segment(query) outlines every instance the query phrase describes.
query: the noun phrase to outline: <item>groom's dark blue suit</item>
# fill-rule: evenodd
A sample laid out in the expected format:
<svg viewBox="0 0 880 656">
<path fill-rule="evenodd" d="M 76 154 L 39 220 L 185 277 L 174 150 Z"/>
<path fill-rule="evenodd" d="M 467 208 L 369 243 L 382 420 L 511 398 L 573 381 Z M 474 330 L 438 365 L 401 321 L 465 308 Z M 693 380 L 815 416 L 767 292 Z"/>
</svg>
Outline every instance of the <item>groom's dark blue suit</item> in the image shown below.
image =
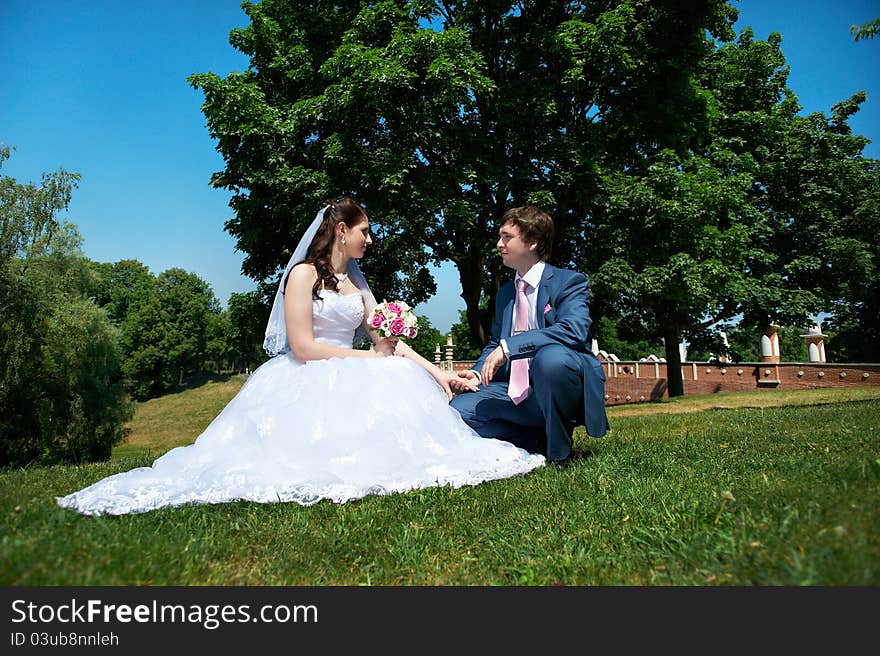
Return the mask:
<svg viewBox="0 0 880 656">
<path fill-rule="evenodd" d="M 602 437 L 609 427 L 604 404 L 604 371 L 587 344 L 591 322 L 588 306 L 589 283 L 583 274 L 546 264 L 537 291 L 535 318 L 539 327 L 511 336 L 515 288 L 512 280 L 501 287 L 496 300 L 496 308 L 491 337 L 473 368 L 480 371 L 487 357 L 505 338 L 510 358 L 496 373 L 491 382 L 475 392 L 460 393 L 451 401 L 464 420 L 482 436 L 502 439 L 531 450 L 539 450 L 545 438 L 547 460 L 561 460 L 569 456 L 572 445 L 572 431 L 576 425 L 584 425 L 588 435 Z M 529 368 L 530 386 L 528 397 L 517 406 L 507 395 L 510 359 L 532 358 Z"/>
</svg>

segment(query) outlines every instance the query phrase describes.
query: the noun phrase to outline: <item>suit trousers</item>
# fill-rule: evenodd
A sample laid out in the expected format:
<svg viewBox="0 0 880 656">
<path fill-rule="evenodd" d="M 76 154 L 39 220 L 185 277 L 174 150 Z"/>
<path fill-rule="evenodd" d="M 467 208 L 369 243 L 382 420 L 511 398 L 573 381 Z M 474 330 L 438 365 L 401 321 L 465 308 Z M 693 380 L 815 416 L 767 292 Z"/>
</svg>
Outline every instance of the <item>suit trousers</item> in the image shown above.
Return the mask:
<svg viewBox="0 0 880 656">
<path fill-rule="evenodd" d="M 508 381 L 493 381 L 474 392 L 464 392 L 456 395 L 451 404 L 460 414 L 465 422 L 484 437 L 501 439 L 533 452 L 544 452 L 548 460 L 561 460 L 569 456 L 572 448 L 572 433 L 583 414 L 583 374 L 579 354 L 560 345 L 554 344 L 539 349 L 531 360 L 529 371 L 530 377 L 529 393 L 526 399 L 516 406 L 507 394 Z"/>
</svg>

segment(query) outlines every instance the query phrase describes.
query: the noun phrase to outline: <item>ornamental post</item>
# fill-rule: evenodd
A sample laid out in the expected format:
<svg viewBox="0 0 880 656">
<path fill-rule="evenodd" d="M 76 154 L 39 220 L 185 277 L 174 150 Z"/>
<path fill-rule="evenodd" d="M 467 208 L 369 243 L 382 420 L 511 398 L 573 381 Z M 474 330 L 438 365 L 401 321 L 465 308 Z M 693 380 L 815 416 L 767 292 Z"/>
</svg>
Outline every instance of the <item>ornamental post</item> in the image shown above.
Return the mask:
<svg viewBox="0 0 880 656">
<path fill-rule="evenodd" d="M 810 362 L 824 363 L 826 360 L 824 345 L 824 339 L 828 335 L 822 334 L 821 325 L 817 323 L 813 326 L 809 328 L 807 333 L 801 336 L 805 339 L 808 353 L 808 358 Z"/>
<path fill-rule="evenodd" d="M 778 332 L 780 326 L 773 324 L 769 324 L 764 328 L 761 340 L 761 362 L 776 363 L 781 362 Z"/>
</svg>

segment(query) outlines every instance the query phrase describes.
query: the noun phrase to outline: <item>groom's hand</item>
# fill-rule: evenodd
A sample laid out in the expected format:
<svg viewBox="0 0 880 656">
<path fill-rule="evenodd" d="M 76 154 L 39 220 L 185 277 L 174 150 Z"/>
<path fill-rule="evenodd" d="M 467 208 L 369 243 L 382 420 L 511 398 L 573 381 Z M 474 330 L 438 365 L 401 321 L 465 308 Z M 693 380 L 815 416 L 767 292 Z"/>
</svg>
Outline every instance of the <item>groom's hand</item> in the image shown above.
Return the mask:
<svg viewBox="0 0 880 656">
<path fill-rule="evenodd" d="M 499 368 L 504 365 L 507 359 L 501 346 L 499 345 L 489 354 L 484 362 L 481 372 L 481 377 L 484 385 L 488 385 Z"/>
<path fill-rule="evenodd" d="M 476 391 L 477 387 L 476 380 L 476 375 L 472 373 L 474 381 L 467 381 L 452 372 L 440 371 L 435 371 L 435 378 L 447 394 L 447 398 L 451 401 L 454 396 L 453 389 L 457 392 L 472 391 Z"/>
<path fill-rule="evenodd" d="M 471 370 L 459 371 L 456 376 L 450 379 L 451 386 L 458 392 L 474 392 L 478 390 L 480 380 L 475 371 Z"/>
</svg>

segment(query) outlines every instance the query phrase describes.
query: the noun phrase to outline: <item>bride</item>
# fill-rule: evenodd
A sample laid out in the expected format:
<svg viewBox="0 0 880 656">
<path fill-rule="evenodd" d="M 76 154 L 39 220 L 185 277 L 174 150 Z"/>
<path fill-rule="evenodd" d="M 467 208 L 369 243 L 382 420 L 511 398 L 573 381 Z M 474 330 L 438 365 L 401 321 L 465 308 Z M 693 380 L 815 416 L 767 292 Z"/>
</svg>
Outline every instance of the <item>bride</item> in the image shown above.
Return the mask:
<svg viewBox="0 0 880 656">
<path fill-rule="evenodd" d="M 324 499 L 339 503 L 363 497 L 442 485 L 461 486 L 522 474 L 543 465 L 545 459 L 503 441 L 483 438 L 470 429 L 448 403 L 454 389 L 470 383 L 431 364 L 405 344 L 370 332 L 374 350 L 353 350 L 353 337 L 376 302 L 356 262 L 372 242 L 366 212 L 350 198 L 344 196 L 320 210 L 298 245 L 282 277 L 267 326 L 264 348 L 273 357 L 253 372 L 243 387 L 191 446 L 174 448 L 152 464 L 114 475 L 56 500 L 62 506 L 89 515 L 138 513 L 162 507 L 244 500 L 259 502 L 294 502 L 307 506 Z"/>
</svg>

